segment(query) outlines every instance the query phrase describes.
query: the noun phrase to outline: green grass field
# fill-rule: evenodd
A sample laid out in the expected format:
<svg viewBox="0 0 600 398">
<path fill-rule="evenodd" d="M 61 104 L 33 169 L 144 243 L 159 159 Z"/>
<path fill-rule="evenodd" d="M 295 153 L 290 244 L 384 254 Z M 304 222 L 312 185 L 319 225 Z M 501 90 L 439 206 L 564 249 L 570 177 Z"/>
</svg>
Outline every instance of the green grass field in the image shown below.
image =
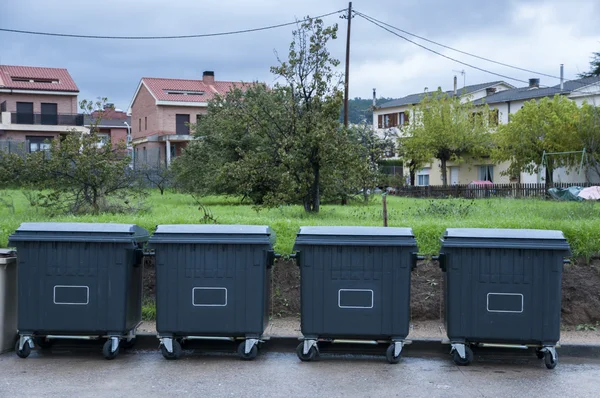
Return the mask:
<svg viewBox="0 0 600 398">
<path fill-rule="evenodd" d="M 413 227 L 422 254 L 430 255 L 438 253 L 440 244 L 439 240 L 446 227 L 525 228 L 562 230 L 571 244 L 574 255 L 588 258 L 600 252 L 600 203 L 586 202 L 558 202 L 522 199 L 480 199 L 473 202 L 459 199 L 433 200 L 388 197 L 389 226 Z M 241 205 L 239 199 L 222 197 L 206 197 L 203 202 L 211 211 L 219 224 L 250 224 L 271 226 L 277 234 L 276 251 L 286 254 L 291 252 L 296 233 L 301 225 L 356 225 L 375 226 L 382 225 L 382 212 L 381 197 L 376 198 L 366 205 L 358 201 L 347 206 L 324 205 L 318 215 L 306 214 L 300 205 L 257 211 L 250 205 Z M 128 215 L 107 214 L 81 217 L 65 216 L 50 218 L 40 209 L 30 207 L 22 192 L 14 190 L 0 191 L 0 247 L 7 246 L 8 236 L 23 222 L 47 221 L 135 223 L 151 231 L 159 224 L 197 223 L 203 216 L 190 196 L 168 192 L 163 196 L 153 191 L 146 201 L 149 211 Z"/>
</svg>

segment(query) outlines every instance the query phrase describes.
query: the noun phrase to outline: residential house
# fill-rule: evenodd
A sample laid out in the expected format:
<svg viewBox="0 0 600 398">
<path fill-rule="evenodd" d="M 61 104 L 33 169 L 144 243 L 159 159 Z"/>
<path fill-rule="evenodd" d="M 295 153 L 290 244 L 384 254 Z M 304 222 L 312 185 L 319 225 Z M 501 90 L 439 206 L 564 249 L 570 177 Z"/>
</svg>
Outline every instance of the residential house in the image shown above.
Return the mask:
<svg viewBox="0 0 600 398">
<path fill-rule="evenodd" d="M 476 105 L 488 104 L 491 109 L 496 111 L 496 119 L 498 123 L 508 123 L 510 115 L 515 113 L 529 100 L 553 96 L 557 94 L 566 95 L 580 105 L 585 101 L 600 104 L 600 77 L 568 81 L 551 87 L 541 87 L 539 79 L 530 79 L 529 86 L 517 88 L 503 81 L 497 81 L 467 86 L 460 90 L 447 91 L 446 93 L 460 95 L 463 101 L 471 100 Z M 476 180 L 490 181 L 496 183 L 523 182 L 540 182 L 540 176 L 524 173 L 512 178 L 504 174 L 511 163 L 494 164 L 489 158 L 467 160 L 460 164 L 448 162 L 448 183 L 453 184 L 467 184 Z M 381 135 L 386 131 L 396 134 L 400 134 L 400 127 L 411 122 L 410 112 L 412 107 L 420 102 L 426 92 L 409 95 L 403 98 L 385 103 L 375 109 L 374 116 L 374 127 Z M 434 160 L 416 173 L 415 180 L 415 185 L 442 185 L 442 179 L 439 161 Z M 581 182 L 596 179 L 586 171 L 580 172 L 562 169 L 555 171 L 555 181 L 570 182 Z"/>
<path fill-rule="evenodd" d="M 114 109 L 113 104 L 106 104 L 106 105 L 103 111 L 96 111 L 89 115 L 84 115 L 84 125 L 90 129 L 93 125 L 97 130 L 96 132 L 103 142 L 111 142 L 114 144 L 121 142 L 130 143 L 131 139 L 131 116 L 127 115 L 127 113 L 119 109 Z"/>
<path fill-rule="evenodd" d="M 600 105 L 600 76 L 573 80 L 549 87 L 540 87 L 540 79 L 531 79 L 528 86 L 492 94 L 473 102 L 477 105 L 487 104 L 492 109 L 496 109 L 500 117 L 500 123 L 508 123 L 511 115 L 515 113 L 524 106 L 525 102 L 558 95 L 565 95 L 580 107 L 584 101 L 591 104 Z M 590 169 L 570 169 L 560 168 L 554 171 L 553 181 L 558 182 L 600 182 L 600 176 Z M 522 173 L 515 180 L 522 183 L 537 183 L 542 182 L 546 171 L 542 168 L 539 174 Z M 508 165 L 497 165 L 498 171 L 504 171 Z M 493 165 L 489 165 L 491 174 L 498 176 L 499 173 L 493 173 Z"/>
<path fill-rule="evenodd" d="M 190 124 L 196 123 L 199 118 L 207 112 L 208 102 L 217 95 L 224 95 L 236 86 L 241 87 L 245 86 L 242 82 L 216 81 L 213 71 L 205 71 L 201 80 L 158 78 L 142 77 L 131 102 L 130 111 L 132 124 L 131 133 L 136 164 L 170 164 L 172 159 L 181 154 L 182 150 L 193 137 L 190 133 Z"/>
<path fill-rule="evenodd" d="M 26 144 L 27 151 L 31 152 L 49 149 L 48 141 L 75 131 L 90 131 L 83 126 L 83 116 L 78 114 L 78 97 L 79 89 L 66 69 L 55 68 L 0 65 L 0 140 L 3 148 L 11 148 L 11 144 Z"/>
</svg>

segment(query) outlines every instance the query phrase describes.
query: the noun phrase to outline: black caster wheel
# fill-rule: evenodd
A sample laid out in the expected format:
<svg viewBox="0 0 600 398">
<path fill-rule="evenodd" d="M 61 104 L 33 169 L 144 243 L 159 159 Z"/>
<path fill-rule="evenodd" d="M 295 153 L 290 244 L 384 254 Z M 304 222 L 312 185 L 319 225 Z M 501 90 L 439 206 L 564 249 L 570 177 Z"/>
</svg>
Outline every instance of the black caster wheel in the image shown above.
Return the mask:
<svg viewBox="0 0 600 398">
<path fill-rule="evenodd" d="M 461 358 L 457 350 L 453 350 L 452 357 L 455 364 L 461 366 L 466 366 L 470 365 L 473 360 L 473 353 L 472 349 L 468 346 L 465 346 L 465 358 Z"/>
<path fill-rule="evenodd" d="M 172 343 L 173 352 L 169 352 L 164 345 L 165 344 L 161 345 L 161 352 L 164 358 L 168 360 L 175 360 L 180 358 L 182 353 L 182 349 L 181 345 L 178 340 L 173 340 Z"/>
<path fill-rule="evenodd" d="M 30 355 L 31 351 L 31 346 L 30 348 L 29 342 L 25 342 L 25 343 L 20 351 L 19 346 L 19 341 L 17 341 L 15 345 L 15 351 L 18 357 L 22 358 L 26 358 Z"/>
<path fill-rule="evenodd" d="M 316 345 L 313 345 L 310 349 L 308 353 L 309 354 L 304 354 L 304 342 L 301 342 L 297 347 L 296 351 L 298 358 L 302 361 L 306 362 L 310 361 L 314 359 L 318 356 L 318 349 Z"/>
<path fill-rule="evenodd" d="M 558 360 L 558 358 L 553 359 L 551 353 L 549 352 L 545 352 L 544 355 L 544 359 L 545 365 L 547 369 L 553 369 L 557 366 Z"/>
<path fill-rule="evenodd" d="M 126 349 L 129 349 L 134 347 L 136 343 L 136 337 L 135 337 L 130 340 L 124 339 L 123 339 L 121 343 L 121 346 Z"/>
<path fill-rule="evenodd" d="M 102 352 L 105 359 L 110 360 L 116 358 L 119 353 L 119 346 L 117 346 L 116 350 L 112 352 L 112 339 L 109 338 L 105 343 L 104 343 Z"/>
<path fill-rule="evenodd" d="M 238 345 L 237 352 L 241 359 L 248 360 L 252 360 L 256 358 L 258 354 L 258 347 L 255 343 L 248 354 L 245 351 L 245 341 L 243 341 Z"/>
<path fill-rule="evenodd" d="M 537 351 L 536 349 L 536 355 L 539 360 L 540 358 L 540 360 L 545 358 L 545 353 L 542 351 L 538 349 Z"/>
<path fill-rule="evenodd" d="M 48 349 L 52 347 L 54 343 L 54 341 L 46 338 L 47 337 L 43 337 L 39 336 L 41 337 L 36 337 L 34 340 L 36 345 L 42 349 Z"/>
<path fill-rule="evenodd" d="M 386 357 L 387 361 L 391 364 L 395 364 L 399 363 L 400 360 L 402 355 L 394 356 L 395 349 L 395 345 L 393 344 L 392 344 L 387 348 L 386 353 Z"/>
</svg>

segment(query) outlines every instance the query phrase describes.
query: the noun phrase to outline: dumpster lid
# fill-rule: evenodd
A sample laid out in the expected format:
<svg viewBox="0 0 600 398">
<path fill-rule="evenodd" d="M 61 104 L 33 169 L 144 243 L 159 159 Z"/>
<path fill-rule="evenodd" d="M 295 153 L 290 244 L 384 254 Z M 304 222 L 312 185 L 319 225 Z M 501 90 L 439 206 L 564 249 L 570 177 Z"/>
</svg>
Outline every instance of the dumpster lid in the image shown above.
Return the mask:
<svg viewBox="0 0 600 398">
<path fill-rule="evenodd" d="M 295 243 L 295 250 L 299 250 L 299 246 L 320 246 L 324 245 L 345 246 L 398 246 L 415 247 L 416 251 L 416 242 L 411 228 L 378 227 L 350 226 L 309 226 L 300 228 Z"/>
<path fill-rule="evenodd" d="M 378 236 L 401 237 L 412 237 L 414 236 L 411 228 L 383 227 L 353 226 L 310 226 L 306 227 L 301 227 L 297 235 L 322 235 L 345 236 Z"/>
<path fill-rule="evenodd" d="M 9 237 L 9 241 L 20 241 L 53 240 L 60 241 L 85 240 L 90 242 L 95 241 L 116 240 L 147 240 L 149 233 L 145 229 L 133 224 L 103 223 L 79 223 L 57 222 L 42 222 L 40 223 L 22 223 L 12 236 Z"/>
<path fill-rule="evenodd" d="M 246 225 L 226 225 L 204 224 L 178 224 L 176 225 L 159 225 L 150 240 L 150 245 L 155 244 L 244 244 L 274 245 L 275 240 L 275 233 L 268 226 Z"/>
<path fill-rule="evenodd" d="M 242 234 L 259 235 L 272 234 L 271 228 L 267 226 L 245 225 L 226 225 L 204 224 L 176 224 L 174 225 L 161 225 L 157 226 L 156 233 L 161 234 L 234 234 L 238 235 Z"/>
<path fill-rule="evenodd" d="M 43 223 L 22 223 L 16 231 L 19 232 L 45 232 L 94 233 L 133 233 L 142 232 L 146 234 L 148 232 L 136 225 L 132 224 L 102 223 L 80 223 L 58 222 L 45 222 Z"/>
<path fill-rule="evenodd" d="M 490 239 L 514 239 L 529 240 L 533 239 L 554 240 L 566 240 L 562 231 L 552 230 L 520 229 L 501 229 L 479 228 L 447 228 L 444 236 L 448 238 L 467 238 Z"/>
<path fill-rule="evenodd" d="M 459 248 L 496 248 L 519 249 L 550 250 L 562 250 L 570 252 L 570 247 L 562 231 L 550 230 L 516 229 L 455 228 L 450 228 L 446 230 L 442 244 L 442 249 L 454 247 Z"/>
</svg>

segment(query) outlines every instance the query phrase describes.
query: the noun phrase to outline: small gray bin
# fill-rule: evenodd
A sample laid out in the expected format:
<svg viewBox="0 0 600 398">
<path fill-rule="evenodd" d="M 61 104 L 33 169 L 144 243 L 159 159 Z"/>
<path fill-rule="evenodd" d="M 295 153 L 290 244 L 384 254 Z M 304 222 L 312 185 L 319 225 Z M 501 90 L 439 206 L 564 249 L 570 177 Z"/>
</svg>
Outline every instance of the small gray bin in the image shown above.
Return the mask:
<svg viewBox="0 0 600 398">
<path fill-rule="evenodd" d="M 0 354 L 12 350 L 15 345 L 15 341 L 17 334 L 17 289 L 16 254 L 14 251 L 6 249 L 0 249 Z"/>
<path fill-rule="evenodd" d="M 54 340 L 63 338 L 94 339 L 108 336 L 103 352 L 106 359 L 113 359 L 118 353 L 121 339 L 127 339 L 127 345 L 134 344 L 135 330 L 141 321 L 142 281 L 142 245 L 148 240 L 148 232 L 135 225 L 121 224 L 65 223 L 23 223 L 9 239 L 10 245 L 17 248 L 18 258 L 18 328 L 20 336 L 16 351 L 21 358 L 28 356 L 35 340 L 40 347 L 47 348 Z"/>
<path fill-rule="evenodd" d="M 555 348 L 560 337 L 561 285 L 563 264 L 571 254 L 570 247 L 561 231 L 497 229 L 447 229 L 443 238 L 440 256 L 440 265 L 445 273 L 445 314 L 446 330 L 452 347 L 453 357 L 458 365 L 468 365 L 473 357 L 469 344 L 535 346 L 539 358 L 545 358 L 547 367 L 555 368 L 557 358 Z"/>
<path fill-rule="evenodd" d="M 163 356 L 168 359 L 177 359 L 181 354 L 181 340 L 218 339 L 243 340 L 238 347 L 238 353 L 244 359 L 253 359 L 257 353 L 257 346 L 269 320 L 269 298 L 271 269 L 274 259 L 273 247 L 275 235 L 268 226 L 224 225 L 159 225 L 148 246 L 156 251 L 156 284 L 157 330 L 160 339 Z"/>
<path fill-rule="evenodd" d="M 416 263 L 417 244 L 412 230 L 408 228 L 364 227 L 301 227 L 295 242 L 297 261 L 301 271 L 301 326 L 304 342 L 297 347 L 297 354 L 302 361 L 312 360 L 319 353 L 317 343 L 321 340 L 343 342 L 387 341 L 393 343 L 388 347 L 387 358 L 390 363 L 398 362 L 403 343 L 409 331 L 410 313 L 410 288 L 411 272 Z"/>
</svg>

